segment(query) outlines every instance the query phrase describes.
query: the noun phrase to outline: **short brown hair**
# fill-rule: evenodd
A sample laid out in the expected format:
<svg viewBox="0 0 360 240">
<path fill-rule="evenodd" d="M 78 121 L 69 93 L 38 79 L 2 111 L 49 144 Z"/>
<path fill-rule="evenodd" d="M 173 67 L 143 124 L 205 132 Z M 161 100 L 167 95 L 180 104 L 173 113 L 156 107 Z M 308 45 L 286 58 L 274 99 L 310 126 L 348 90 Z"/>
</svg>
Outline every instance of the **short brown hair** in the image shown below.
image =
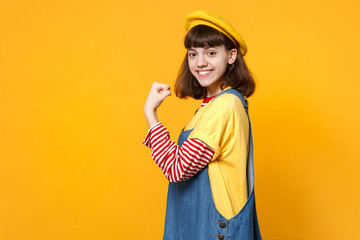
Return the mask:
<svg viewBox="0 0 360 240">
<path fill-rule="evenodd" d="M 239 50 L 238 50 L 235 62 L 231 65 L 228 64 L 225 74 L 225 79 L 220 86 L 222 90 L 228 86 L 242 93 L 246 97 L 251 96 L 255 90 L 255 82 L 247 67 L 247 66 Z M 186 49 L 194 47 L 211 47 L 224 45 L 228 52 L 236 47 L 235 44 L 225 35 L 217 30 L 208 26 L 203 25 L 199 25 L 192 28 L 187 34 L 184 40 L 184 44 Z M 207 92 L 206 88 L 202 87 L 190 71 L 188 61 L 187 53 L 180 68 L 175 85 L 175 93 L 177 97 L 183 98 L 192 97 L 196 99 L 202 99 L 206 97 Z"/>
</svg>

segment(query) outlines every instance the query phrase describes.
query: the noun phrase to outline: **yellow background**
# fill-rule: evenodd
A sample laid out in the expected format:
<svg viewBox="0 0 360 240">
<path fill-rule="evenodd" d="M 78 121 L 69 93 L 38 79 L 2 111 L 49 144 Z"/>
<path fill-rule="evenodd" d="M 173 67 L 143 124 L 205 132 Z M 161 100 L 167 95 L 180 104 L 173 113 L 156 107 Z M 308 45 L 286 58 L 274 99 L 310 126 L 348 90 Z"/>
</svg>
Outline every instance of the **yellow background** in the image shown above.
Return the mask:
<svg viewBox="0 0 360 240">
<path fill-rule="evenodd" d="M 186 14 L 199 8 L 215 11 L 230 21 L 244 37 L 249 49 L 246 60 L 257 81 L 257 92 L 249 99 L 255 146 L 256 199 L 261 230 L 264 239 L 360 239 L 359 224 L 359 172 L 360 168 L 359 125 L 360 120 L 359 107 L 360 5 L 358 0 L 287 0 L 198 1 L 186 0 L 180 2 L 127 0 L 123 1 L 80 1 L 76 0 L 48 1 L 43 0 L 23 1 L 2 0 L 0 4 L 0 240 L 63 240 L 162 239 L 167 189 L 167 182 L 151 159 L 149 150 L 140 144 L 148 131 L 143 112 L 143 105 L 153 80 L 173 85 L 176 74 L 185 52 L 182 43 L 184 34 L 183 25 Z M 199 101 L 177 99 L 173 94 L 159 110 L 159 118 L 169 128 L 173 141 L 199 105 Z"/>
</svg>

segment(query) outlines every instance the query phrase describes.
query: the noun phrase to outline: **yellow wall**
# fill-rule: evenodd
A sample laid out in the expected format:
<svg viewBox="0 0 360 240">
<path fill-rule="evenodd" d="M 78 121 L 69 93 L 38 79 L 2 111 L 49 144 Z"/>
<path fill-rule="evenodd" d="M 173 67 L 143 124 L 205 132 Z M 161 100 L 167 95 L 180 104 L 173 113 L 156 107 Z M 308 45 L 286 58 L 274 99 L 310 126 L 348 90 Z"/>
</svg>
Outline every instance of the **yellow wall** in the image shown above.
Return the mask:
<svg viewBox="0 0 360 240">
<path fill-rule="evenodd" d="M 93 1 L 47 1 L 43 0 L 23 1 L 2 0 L 0 7 L 0 240 L 64 240 L 161 239 L 163 230 L 167 182 L 151 159 L 149 150 L 140 144 L 148 130 L 143 113 L 143 105 L 152 82 L 159 81 L 172 85 L 184 53 L 182 42 L 184 34 L 183 23 L 185 15 L 193 10 L 206 9 L 218 12 L 230 21 L 244 37 L 250 49 L 246 59 L 257 80 L 258 86 L 256 94 L 250 98 L 250 111 L 255 142 L 256 198 L 263 239 L 360 239 L 359 224 L 359 172 L 360 168 L 359 127 L 359 60 L 360 52 L 359 17 L 360 3 L 355 0 L 298 0 L 220 1 L 196 1 L 186 0 L 175 3 L 166 0 L 156 1 Z M 191 117 L 200 102 L 192 100 L 179 100 L 174 95 L 163 104 L 159 112 L 160 120 L 167 126 L 175 140 L 181 128 Z"/>
</svg>

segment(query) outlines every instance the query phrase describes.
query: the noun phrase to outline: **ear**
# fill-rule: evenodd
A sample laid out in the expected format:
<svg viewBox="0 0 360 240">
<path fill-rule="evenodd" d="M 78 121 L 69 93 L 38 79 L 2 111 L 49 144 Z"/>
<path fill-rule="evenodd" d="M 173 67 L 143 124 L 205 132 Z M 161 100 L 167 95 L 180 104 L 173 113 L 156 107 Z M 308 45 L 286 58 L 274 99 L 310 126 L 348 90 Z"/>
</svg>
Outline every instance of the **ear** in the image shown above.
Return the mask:
<svg viewBox="0 0 360 240">
<path fill-rule="evenodd" d="M 235 49 L 230 50 L 229 53 L 229 58 L 228 62 L 229 64 L 233 64 L 235 61 L 237 57 L 237 49 L 233 48 Z"/>
</svg>

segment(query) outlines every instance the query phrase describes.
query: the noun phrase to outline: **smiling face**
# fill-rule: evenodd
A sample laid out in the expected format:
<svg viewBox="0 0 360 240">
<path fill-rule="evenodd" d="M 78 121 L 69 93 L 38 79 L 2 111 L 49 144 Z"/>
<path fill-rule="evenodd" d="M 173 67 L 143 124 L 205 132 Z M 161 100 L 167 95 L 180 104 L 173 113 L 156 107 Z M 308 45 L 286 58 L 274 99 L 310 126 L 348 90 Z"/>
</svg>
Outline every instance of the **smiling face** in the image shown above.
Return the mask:
<svg viewBox="0 0 360 240">
<path fill-rule="evenodd" d="M 197 80 L 201 86 L 207 88 L 207 97 L 213 96 L 221 92 L 220 86 L 224 79 L 227 66 L 227 64 L 231 64 L 235 61 L 236 57 L 237 50 L 233 49 L 228 52 L 223 44 L 219 46 L 209 47 L 194 47 L 188 49 L 188 62 L 190 71 Z"/>
</svg>

